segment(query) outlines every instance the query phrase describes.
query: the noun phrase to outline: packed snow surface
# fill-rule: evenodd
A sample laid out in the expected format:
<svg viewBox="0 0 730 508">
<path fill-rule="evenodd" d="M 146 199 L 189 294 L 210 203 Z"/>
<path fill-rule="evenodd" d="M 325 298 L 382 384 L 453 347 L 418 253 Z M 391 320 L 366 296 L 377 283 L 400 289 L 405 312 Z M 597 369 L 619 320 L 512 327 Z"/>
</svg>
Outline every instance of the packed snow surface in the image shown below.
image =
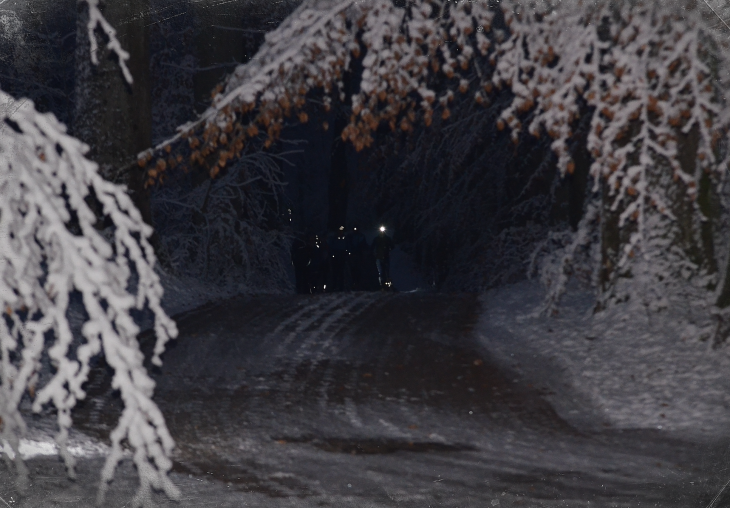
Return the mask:
<svg viewBox="0 0 730 508">
<path fill-rule="evenodd" d="M 699 340 L 703 324 L 686 325 L 689 312 L 668 312 L 652 319 L 627 305 L 594 315 L 592 294 L 573 287 L 564 298 L 557 317 L 539 315 L 545 291 L 533 281 L 516 284 L 478 296 L 426 293 L 345 293 L 322 295 L 251 295 L 232 298 L 221 290 L 161 276 L 166 289 L 165 310 L 172 315 L 205 302 L 215 302 L 178 317 L 180 335 L 164 356 L 155 394 L 178 446 L 171 479 L 184 493 L 180 505 L 156 497 L 162 506 L 332 506 L 569 507 L 692 506 L 709 502 L 727 479 L 721 470 L 726 406 L 726 351 Z M 20 451 L 30 458 L 31 480 L 39 487 L 16 506 L 42 506 L 74 501 L 76 506 L 92 506 L 104 447 L 97 438 L 72 432 L 70 450 L 82 449 L 78 482 L 66 481 L 61 463 L 51 456 L 52 430 L 36 420 Z M 76 413 L 78 427 L 96 437 L 92 424 L 117 410 L 104 393 L 90 390 L 90 406 Z M 111 487 L 109 500 L 121 506 L 130 500 L 138 481 L 130 460 L 124 460 Z M 0 497 L 11 503 L 12 475 L 0 473 Z"/>
</svg>

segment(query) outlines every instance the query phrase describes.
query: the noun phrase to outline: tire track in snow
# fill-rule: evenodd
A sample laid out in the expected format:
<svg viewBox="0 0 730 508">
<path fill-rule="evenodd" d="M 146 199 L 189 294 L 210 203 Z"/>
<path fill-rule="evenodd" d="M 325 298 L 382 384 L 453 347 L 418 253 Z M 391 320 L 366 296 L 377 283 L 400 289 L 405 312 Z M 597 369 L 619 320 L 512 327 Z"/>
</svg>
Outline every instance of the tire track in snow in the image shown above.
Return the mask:
<svg viewBox="0 0 730 508">
<path fill-rule="evenodd" d="M 269 334 L 264 342 L 266 344 L 276 339 L 292 325 L 297 324 L 279 344 L 273 356 L 277 359 L 283 359 L 285 366 L 280 387 L 281 393 L 289 393 L 294 382 L 294 368 L 287 360 L 295 355 L 287 353 L 287 348 L 296 338 L 301 337 L 304 332 L 330 312 L 352 296 L 347 293 L 343 293 L 330 296 L 315 297 L 318 299 L 314 303 L 306 306 L 283 321 Z M 310 376 L 304 382 L 306 386 Z"/>
<path fill-rule="evenodd" d="M 303 343 L 298 352 L 299 357 L 303 357 L 302 349 L 311 347 L 314 341 L 326 333 L 327 337 L 314 356 L 310 372 L 313 373 L 325 358 L 328 349 L 332 349 L 334 338 L 344 329 L 351 328 L 351 324 L 361 315 L 375 304 L 381 304 L 386 300 L 378 294 L 373 295 L 366 293 L 355 298 L 345 307 L 325 320 L 315 332 Z M 320 382 L 319 393 L 320 393 L 319 404 L 320 410 L 326 411 L 328 406 L 329 394 L 335 380 L 334 377 L 335 365 L 329 363 Z M 353 369 L 353 374 L 356 384 L 357 380 L 357 372 Z M 364 302 L 356 312 L 350 311 Z M 327 360 L 331 360 L 333 355 L 329 354 Z M 335 325 L 335 329 L 330 329 L 331 325 Z M 309 381 L 310 375 L 305 382 Z"/>
<path fill-rule="evenodd" d="M 320 326 L 314 333 L 310 335 L 300 348 L 300 350 L 309 349 L 323 335 L 326 337 L 316 352 L 313 351 L 314 361 L 317 362 L 321 361 L 325 354 L 334 344 L 334 337 L 344 329 L 350 328 L 351 323 L 357 319 L 365 310 L 377 303 L 382 303 L 383 299 L 376 295 L 366 293 L 355 298 L 351 301 L 343 308 L 332 313 Z M 365 304 L 357 308 L 363 302 Z M 353 311 L 356 307 L 357 311 Z M 334 329 L 330 329 L 333 325 Z M 331 353 L 335 351 L 328 351 Z"/>
<path fill-rule="evenodd" d="M 356 306 L 358 302 L 366 298 L 366 295 L 358 295 L 353 298 L 349 293 L 345 298 L 340 299 L 337 306 L 330 306 L 327 310 L 327 312 L 323 312 L 310 322 L 308 327 L 301 330 L 307 334 L 302 336 L 303 340 L 294 353 L 298 357 L 303 357 L 322 336 L 327 333 L 329 328 L 337 321 L 341 319 L 345 319 L 352 308 Z"/>
<path fill-rule="evenodd" d="M 363 428 L 363 421 L 361 417 L 358 413 L 358 409 L 356 403 L 349 397 L 345 399 L 345 410 L 349 421 L 355 428 Z M 358 371 L 357 369 L 353 369 L 350 374 L 349 384 L 357 391 L 357 387 L 360 380 Z"/>
<path fill-rule="evenodd" d="M 332 375 L 332 363 L 328 364 L 328 365 L 323 377 L 319 391 L 318 405 L 320 410 L 323 415 L 328 411 L 329 401 L 328 390 L 329 384 L 328 379 L 331 379 Z"/>
<path fill-rule="evenodd" d="M 288 326 L 296 322 L 308 312 L 313 311 L 327 303 L 331 303 L 332 298 L 323 297 L 317 298 L 314 301 L 310 300 L 301 305 L 299 310 L 282 321 L 268 336 L 275 336 L 283 331 Z"/>
<path fill-rule="evenodd" d="M 358 295 L 346 294 L 335 299 L 328 306 L 317 306 L 320 310 L 304 321 L 293 331 L 287 336 L 278 349 L 276 356 L 295 359 L 301 361 L 306 361 L 308 356 L 314 356 L 308 368 L 308 373 L 303 382 L 304 386 L 309 386 L 313 376 L 324 359 L 325 349 L 333 342 L 333 338 L 342 330 L 349 326 L 364 310 L 378 300 L 377 296 L 367 293 Z M 318 383 L 314 379 L 314 384 L 319 384 L 320 398 L 320 407 L 326 408 L 327 392 L 332 382 L 333 367 L 329 364 Z M 280 386 L 281 393 L 290 393 L 294 380 L 294 369 L 290 363 L 285 369 Z M 292 343 L 295 337 L 301 337 L 306 334 L 296 350 L 289 355 L 285 355 L 285 348 Z M 327 338 L 324 343 L 314 355 L 307 354 L 323 336 Z M 303 311 L 296 314 L 302 317 Z M 356 312 L 351 311 L 359 306 Z M 294 321 L 290 318 L 289 323 Z"/>
<path fill-rule="evenodd" d="M 358 410 L 356 405 L 350 397 L 345 398 L 345 413 L 351 425 L 359 429 L 363 428 L 364 424 L 358 414 Z"/>
<path fill-rule="evenodd" d="M 280 358 L 285 352 L 287 347 L 301 334 L 333 309 L 337 307 L 350 296 L 345 293 L 330 298 L 321 298 L 313 305 L 308 306 L 291 316 L 283 322 L 272 332 L 265 339 L 264 344 L 268 344 L 270 340 L 274 340 L 288 327 L 298 321 L 298 323 L 294 329 L 288 333 L 284 339 L 279 345 L 276 350 L 275 356 Z M 309 314 L 311 315 L 305 318 Z"/>
</svg>

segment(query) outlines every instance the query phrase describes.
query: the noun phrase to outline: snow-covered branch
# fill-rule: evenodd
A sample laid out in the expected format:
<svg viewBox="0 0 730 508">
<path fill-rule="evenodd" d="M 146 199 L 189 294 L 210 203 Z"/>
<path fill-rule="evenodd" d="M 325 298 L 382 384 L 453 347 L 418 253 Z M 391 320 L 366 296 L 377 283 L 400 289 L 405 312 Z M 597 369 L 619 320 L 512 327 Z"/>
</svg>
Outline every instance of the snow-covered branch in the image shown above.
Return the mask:
<svg viewBox="0 0 730 508">
<path fill-rule="evenodd" d="M 317 90 L 324 94 L 323 109 L 328 112 L 334 101 L 351 102 L 354 115 L 342 136 L 360 149 L 372 145 L 372 133 L 382 124 L 409 132 L 418 115 L 429 124 L 435 108 L 441 106 L 443 117 L 449 117 L 448 102 L 453 99 L 453 91 L 438 98 L 428 84 L 434 75 L 442 77 L 466 93 L 468 81 L 459 77 L 469 68 L 473 56 L 487 54 L 491 44 L 482 31 L 489 31 L 494 14 L 485 1 L 453 3 L 437 1 L 409 2 L 405 8 L 396 7 L 391 0 L 361 2 L 354 0 L 311 0 L 305 2 L 276 30 L 267 34 L 263 47 L 252 61 L 239 67 L 214 94 L 213 104 L 197 121 L 180 127 L 178 135 L 158 145 L 155 150 L 140 154 L 140 165 L 146 166 L 155 151 L 169 150 L 181 138 L 187 139 L 191 153 L 185 162 L 170 156 L 159 157 L 148 171 L 151 184 L 169 167 L 182 163 L 207 167 L 212 178 L 232 160 L 240 155 L 247 141 L 263 132 L 267 137 L 267 147 L 278 137 L 287 116 L 303 122 L 310 120 L 307 110 L 309 92 Z M 359 93 L 347 98 L 343 79 L 355 60 L 363 66 Z M 477 91 L 475 98 L 484 100 L 483 92 Z"/>
<path fill-rule="evenodd" d="M 417 125 L 431 126 L 435 118 L 448 120 L 460 94 L 486 106 L 511 98 L 497 118 L 497 128 L 508 131 L 516 144 L 524 130 L 537 137 L 548 138 L 562 176 L 576 172 L 575 146 L 588 149 L 586 166 L 602 202 L 599 220 L 587 222 L 602 229 L 615 222 L 614 245 L 603 244 L 606 278 L 629 273 L 638 259 L 648 267 L 651 254 L 667 247 L 656 227 L 674 229 L 674 242 L 707 242 L 695 237 L 705 214 L 701 209 L 703 181 L 722 182 L 730 159 L 726 149 L 730 115 L 723 98 L 728 85 L 728 45 L 707 22 L 707 13 L 668 3 L 620 1 L 576 2 L 504 0 L 500 3 L 417 0 L 400 7 L 390 0 L 371 1 L 305 0 L 289 19 L 269 35 L 255 59 L 240 67 L 214 92 L 211 106 L 197 121 L 180 127 L 178 135 L 140 156 L 139 165 L 148 168 L 149 185 L 164 176 L 165 169 L 181 165 L 201 166 L 213 177 L 239 157 L 250 140 L 264 134 L 267 148 L 279 135 L 288 117 L 307 123 L 317 102 L 326 114 L 333 106 L 347 110 L 350 123 L 338 134 L 359 150 L 373 146 L 375 133 L 382 127 L 411 134 Z M 586 115 L 590 117 L 588 136 L 578 143 L 575 128 Z M 675 219 L 688 206 L 690 222 Z M 187 140 L 187 147 L 172 146 L 181 139 Z M 575 238 L 596 238 L 591 233 Z"/>
<path fill-rule="evenodd" d="M 124 188 L 105 181 L 98 173 L 97 165 L 83 156 L 89 148 L 65 133 L 67 129 L 50 114 L 38 114 L 31 101 L 17 101 L 0 91 L 0 273 L 0 362 L 0 413 L 2 437 L 11 443 L 20 474 L 24 471 L 17 444 L 26 427 L 17 407 L 27 390 L 33 398 L 34 412 L 51 402 L 57 410 L 59 431 L 56 439 L 71 476 L 74 462 L 66 447 L 72 407 L 85 396 L 82 386 L 88 377 L 90 359 L 101 352 L 114 371 L 113 387 L 119 390 L 125 406 L 120 422 L 111 435 L 112 449 L 102 473 L 101 496 L 122 456 L 122 441 L 130 443 L 142 483 L 135 502 L 140 506 L 150 495 L 150 488 L 164 489 L 170 497 L 179 494 L 167 476 L 171 466 L 170 455 L 174 445 L 162 415 L 152 400 L 154 383 L 147 374 L 136 337 L 139 329 L 131 316 L 132 309 L 150 309 L 154 315 L 157 340 L 152 361 L 158 365 L 166 342 L 177 334 L 176 325 L 161 308 L 162 287 L 154 269 L 155 255 L 148 241 L 152 229 L 144 223 Z M 73 335 L 67 318 L 71 293 L 80 294 L 88 318 L 81 330 L 83 344 Z M 87 203 L 95 199 L 114 226 L 113 243 L 108 243 L 95 228 L 98 218 Z M 40 369 L 45 352 L 56 372 L 46 374 Z M 46 336 L 56 339 L 46 351 Z"/>
<path fill-rule="evenodd" d="M 127 83 L 132 84 L 133 78 L 128 68 L 126 63 L 130 56 L 128 52 L 123 49 L 120 42 L 116 36 L 116 31 L 112 25 L 108 22 L 101 12 L 99 6 L 99 0 L 78 0 L 79 3 L 83 2 L 87 4 L 88 8 L 88 16 L 87 31 L 90 44 L 90 57 L 93 64 L 97 66 L 99 62 L 98 58 L 99 48 L 97 39 L 94 31 L 98 28 L 104 33 L 108 40 L 106 48 L 117 55 L 118 63 Z"/>
<path fill-rule="evenodd" d="M 566 3 L 534 16 L 530 10 L 513 8 L 505 11 L 512 36 L 497 48 L 494 85 L 509 88 L 516 98 L 500 117 L 500 127 L 512 129 L 513 139 L 520 135 L 521 119 L 531 112 L 529 130 L 534 136 L 550 135 L 561 173 L 573 174 L 576 165 L 571 148 L 576 121 L 581 115 L 592 114 L 587 146 L 593 161 L 589 169 L 594 181 L 593 192 L 604 191 L 603 226 L 615 216 L 618 230 L 624 235 L 612 274 L 625 273 L 639 256 L 644 267 L 656 269 L 648 260 L 654 255 L 665 252 L 667 243 L 655 234 L 660 224 L 676 222 L 679 204 L 686 197 L 698 221 L 704 220 L 699 206 L 701 179 L 706 176 L 721 182 L 728 167 L 722 144 L 730 127 L 722 92 L 727 86 L 717 71 L 727 67 L 726 42 L 720 41 L 704 21 L 701 12 L 653 2 L 600 2 L 588 5 Z M 696 139 L 696 148 L 681 145 L 689 138 Z M 667 272 L 658 276 L 667 279 Z"/>
</svg>

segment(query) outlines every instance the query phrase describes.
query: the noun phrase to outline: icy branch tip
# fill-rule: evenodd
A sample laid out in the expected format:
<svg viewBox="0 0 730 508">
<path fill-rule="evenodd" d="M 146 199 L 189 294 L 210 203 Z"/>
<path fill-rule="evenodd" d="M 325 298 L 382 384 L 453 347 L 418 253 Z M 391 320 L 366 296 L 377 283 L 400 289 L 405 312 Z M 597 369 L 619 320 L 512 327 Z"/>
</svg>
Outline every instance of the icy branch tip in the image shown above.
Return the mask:
<svg viewBox="0 0 730 508">
<path fill-rule="evenodd" d="M 90 44 L 90 59 L 94 65 L 98 65 L 98 44 L 94 32 L 98 25 L 109 39 L 106 48 L 117 54 L 119 64 L 126 82 L 131 85 L 133 82 L 133 78 L 127 66 L 126 62 L 130 56 L 122 47 L 120 42 L 116 36 L 116 31 L 108 21 L 103 16 L 99 8 L 99 0 L 77 0 L 80 2 L 84 2 L 88 5 L 89 13 L 89 21 L 87 25 L 87 31 Z"/>
</svg>

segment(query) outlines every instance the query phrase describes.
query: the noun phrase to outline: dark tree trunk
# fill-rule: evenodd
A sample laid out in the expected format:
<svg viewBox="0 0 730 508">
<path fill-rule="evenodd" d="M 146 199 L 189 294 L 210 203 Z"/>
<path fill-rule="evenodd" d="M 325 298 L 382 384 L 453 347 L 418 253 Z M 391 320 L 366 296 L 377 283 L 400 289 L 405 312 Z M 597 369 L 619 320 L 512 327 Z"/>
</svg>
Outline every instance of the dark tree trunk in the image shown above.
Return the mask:
<svg viewBox="0 0 730 508">
<path fill-rule="evenodd" d="M 574 164 L 573 173 L 564 175 L 559 186 L 555 191 L 555 200 L 552 206 L 551 215 L 552 222 L 556 223 L 567 222 L 573 231 L 577 230 L 579 224 L 583 217 L 588 180 L 591 165 L 593 160 L 587 148 L 587 138 L 590 130 L 591 122 L 594 112 L 584 107 L 580 115 L 580 119 L 575 127 L 575 137 L 571 151 Z"/>
<path fill-rule="evenodd" d="M 335 109 L 335 115 L 329 179 L 328 222 L 328 230 L 335 231 L 341 226 L 347 227 L 347 218 L 349 189 L 350 185 L 348 155 L 354 148 L 350 142 L 342 140 L 342 133 L 349 123 L 349 119 L 352 112 L 352 95 L 359 93 L 359 84 L 362 74 L 362 59 L 365 55 L 361 55 L 350 63 L 350 67 L 344 74 L 342 81 L 342 92 L 345 100 L 341 100 L 340 107 Z"/>
<path fill-rule="evenodd" d="M 718 268 L 715 255 L 714 236 L 715 223 L 719 216 L 719 202 L 713 188 L 710 177 L 706 172 L 700 178 L 697 203 L 704 219 L 700 223 L 699 236 L 696 230 L 696 222 L 689 219 L 693 217 L 694 206 L 691 202 L 686 204 L 682 211 L 684 216 L 681 224 L 685 247 L 691 260 L 709 273 L 716 273 Z M 687 134 L 679 132 L 678 137 L 679 161 L 683 171 L 688 174 L 694 175 L 696 171 L 697 155 L 699 140 L 699 129 L 696 124 Z"/>
<path fill-rule="evenodd" d="M 577 132 L 575 147 L 573 152 L 574 170 L 573 174 L 568 176 L 569 184 L 568 217 L 568 221 L 573 231 L 577 230 L 579 223 L 583 217 L 588 179 L 593 160 L 587 148 L 587 140 L 591 125 L 592 111 L 585 113 L 582 117 L 581 123 Z"/>
<path fill-rule="evenodd" d="M 341 226 L 347 226 L 347 214 L 349 189 L 348 166 L 348 143 L 342 140 L 340 134 L 344 129 L 348 123 L 346 118 L 340 116 L 335 122 L 335 136 L 333 142 L 329 183 L 329 201 L 328 230 L 335 231 Z"/>
<path fill-rule="evenodd" d="M 117 36 L 123 47 L 131 55 L 127 63 L 134 80 L 132 85 L 127 84 L 119 67 L 117 57 L 106 49 L 106 37 L 97 30 L 99 45 L 99 63 L 96 67 L 91 63 L 87 33 L 88 10 L 85 4 L 80 4 L 77 20 L 77 36 L 75 89 L 76 101 L 73 127 L 74 135 L 90 146 L 89 157 L 100 165 L 101 174 L 106 178 L 126 185 L 135 204 L 140 211 L 145 222 L 151 223 L 149 191 L 144 186 L 144 172 L 135 165 L 132 171 L 120 174 L 119 170 L 133 162 L 137 154 L 151 146 L 151 109 L 149 59 L 149 29 L 146 25 L 144 13 L 148 12 L 149 0 L 107 0 L 102 7 L 104 16 L 117 31 Z"/>
<path fill-rule="evenodd" d="M 245 43 L 247 39 L 243 21 L 245 16 L 241 8 L 242 2 L 222 2 L 216 5 L 212 5 L 208 2 L 198 2 L 193 4 L 196 19 L 199 24 L 195 42 L 197 67 L 193 79 L 196 112 L 201 113 L 211 105 L 211 93 L 224 78 L 226 74 L 234 69 L 236 64 L 244 62 L 246 57 L 251 58 L 245 52 Z"/>
<path fill-rule="evenodd" d="M 599 271 L 599 282 L 601 294 L 608 294 L 615 281 L 615 272 L 620 256 L 622 241 L 621 229 L 619 225 L 620 212 L 611 210 L 612 197 L 610 195 L 608 184 L 602 181 L 601 188 L 600 238 L 601 246 L 601 265 Z M 599 303 L 597 310 L 602 309 Z"/>
</svg>

